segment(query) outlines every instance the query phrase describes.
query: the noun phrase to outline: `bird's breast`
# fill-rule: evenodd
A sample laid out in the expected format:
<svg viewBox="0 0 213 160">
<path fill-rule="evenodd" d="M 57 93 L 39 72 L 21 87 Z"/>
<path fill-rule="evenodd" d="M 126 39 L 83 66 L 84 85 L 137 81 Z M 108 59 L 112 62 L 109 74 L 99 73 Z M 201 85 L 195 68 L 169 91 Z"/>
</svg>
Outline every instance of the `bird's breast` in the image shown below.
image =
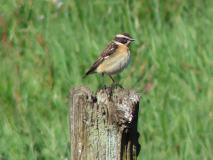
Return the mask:
<svg viewBox="0 0 213 160">
<path fill-rule="evenodd" d="M 100 73 L 113 74 L 117 73 L 121 71 L 129 64 L 130 60 L 130 54 L 129 50 L 124 51 L 126 52 L 118 52 L 112 55 L 103 61 L 102 64 L 101 63 L 97 69 L 97 72 Z"/>
</svg>

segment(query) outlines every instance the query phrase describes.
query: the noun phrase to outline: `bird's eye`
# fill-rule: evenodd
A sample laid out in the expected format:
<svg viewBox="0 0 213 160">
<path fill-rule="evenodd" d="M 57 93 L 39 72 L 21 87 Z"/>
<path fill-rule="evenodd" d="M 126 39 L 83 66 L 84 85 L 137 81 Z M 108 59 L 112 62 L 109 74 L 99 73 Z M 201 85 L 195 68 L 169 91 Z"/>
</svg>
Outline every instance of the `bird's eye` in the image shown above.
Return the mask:
<svg viewBox="0 0 213 160">
<path fill-rule="evenodd" d="M 121 43 L 126 44 L 128 40 L 125 38 L 123 38 Z"/>
<path fill-rule="evenodd" d="M 129 40 L 127 38 L 121 37 L 117 37 L 114 39 L 118 42 L 123 43 L 121 44 L 126 44 Z"/>
</svg>

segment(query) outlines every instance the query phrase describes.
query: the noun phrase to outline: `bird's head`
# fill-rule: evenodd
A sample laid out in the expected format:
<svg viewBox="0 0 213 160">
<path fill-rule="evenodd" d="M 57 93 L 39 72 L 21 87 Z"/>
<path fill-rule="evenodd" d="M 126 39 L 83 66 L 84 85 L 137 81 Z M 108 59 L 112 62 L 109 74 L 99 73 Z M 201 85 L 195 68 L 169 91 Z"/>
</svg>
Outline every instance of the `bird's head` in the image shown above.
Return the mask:
<svg viewBox="0 0 213 160">
<path fill-rule="evenodd" d="M 114 40 L 115 43 L 119 43 L 123 44 L 127 46 L 133 41 L 135 40 L 127 33 L 120 33 L 122 34 L 117 34 L 114 39 Z"/>
</svg>

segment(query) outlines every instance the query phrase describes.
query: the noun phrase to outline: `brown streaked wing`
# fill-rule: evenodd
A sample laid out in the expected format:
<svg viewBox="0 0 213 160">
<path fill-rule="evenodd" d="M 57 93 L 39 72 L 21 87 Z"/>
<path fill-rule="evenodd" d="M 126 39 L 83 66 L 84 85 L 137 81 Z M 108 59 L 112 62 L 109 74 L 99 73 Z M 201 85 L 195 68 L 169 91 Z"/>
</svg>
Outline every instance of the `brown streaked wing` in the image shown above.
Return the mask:
<svg viewBox="0 0 213 160">
<path fill-rule="evenodd" d="M 116 52 L 115 51 L 118 47 L 118 45 L 113 42 L 111 42 L 104 50 L 101 55 L 101 57 L 106 58 L 112 54 Z"/>
<path fill-rule="evenodd" d="M 90 74 L 94 72 L 96 69 L 104 60 L 105 59 L 109 56 L 114 53 L 118 46 L 115 43 L 111 42 L 103 51 L 100 56 L 90 68 L 85 74 L 85 76 Z"/>
</svg>

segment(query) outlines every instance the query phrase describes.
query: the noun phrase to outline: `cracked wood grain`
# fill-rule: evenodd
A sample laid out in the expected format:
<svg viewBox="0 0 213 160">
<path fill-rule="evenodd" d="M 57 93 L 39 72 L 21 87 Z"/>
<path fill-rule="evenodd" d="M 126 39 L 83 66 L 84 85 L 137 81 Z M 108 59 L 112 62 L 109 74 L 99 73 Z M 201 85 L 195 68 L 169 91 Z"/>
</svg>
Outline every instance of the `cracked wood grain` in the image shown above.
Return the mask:
<svg viewBox="0 0 213 160">
<path fill-rule="evenodd" d="M 140 149 L 140 146 L 138 142 L 139 134 L 137 131 L 137 124 L 139 105 L 139 96 L 133 91 L 121 88 L 115 87 L 109 87 L 98 90 L 96 94 L 93 94 L 88 88 L 82 87 L 72 89 L 70 96 L 70 128 L 71 150 L 71 159 L 74 160 L 136 160 Z"/>
</svg>

